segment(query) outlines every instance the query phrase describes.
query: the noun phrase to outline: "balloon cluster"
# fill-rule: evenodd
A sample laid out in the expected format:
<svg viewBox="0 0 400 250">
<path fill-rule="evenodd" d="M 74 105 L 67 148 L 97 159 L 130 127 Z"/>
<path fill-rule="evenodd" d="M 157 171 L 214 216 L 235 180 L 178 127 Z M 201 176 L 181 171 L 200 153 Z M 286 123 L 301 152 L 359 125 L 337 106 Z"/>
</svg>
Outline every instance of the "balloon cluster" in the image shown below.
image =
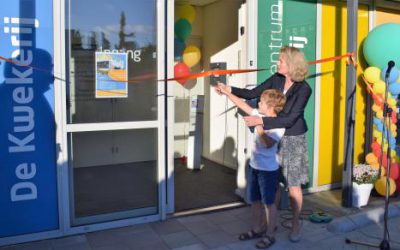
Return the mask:
<svg viewBox="0 0 400 250">
<path fill-rule="evenodd" d="M 396 146 L 397 126 L 396 127 L 397 119 L 396 113 L 397 107 L 397 102 L 400 92 L 400 88 L 399 69 L 395 67 L 392 68 L 388 77 L 388 95 L 387 101 L 388 105 L 392 110 L 392 116 L 388 118 L 386 124 L 384 124 L 384 116 L 383 112 L 385 91 L 386 91 L 386 74 L 388 67 L 388 62 L 392 60 L 398 65 L 400 64 L 400 49 L 398 49 L 400 42 L 400 24 L 389 23 L 378 26 L 369 33 L 363 45 L 363 51 L 366 61 L 370 66 L 364 71 L 364 77 L 372 86 L 373 98 L 374 102 L 372 108 L 374 113 L 373 124 L 373 142 L 371 145 L 371 152 L 366 155 L 366 162 L 376 168 L 379 168 L 379 161 L 382 156 L 382 173 L 375 185 L 376 191 L 383 196 L 386 194 L 386 178 L 387 154 L 390 154 L 392 160 L 390 171 L 390 188 L 389 192 L 391 196 L 395 191 L 400 192 L 400 180 L 399 169 L 400 171 L 399 156 L 400 150 Z M 391 146 L 391 151 L 387 152 L 387 145 Z M 383 138 L 383 153 L 381 149 Z M 388 132 L 391 133 L 388 139 Z"/>
<path fill-rule="evenodd" d="M 174 67 L 174 78 L 186 76 L 190 74 L 190 68 L 196 65 L 200 61 L 201 55 L 199 48 L 193 45 L 187 46 L 185 42 L 189 38 L 192 33 L 192 24 L 195 18 L 196 14 L 195 8 L 188 4 L 185 4 L 176 6 L 176 14 L 177 20 L 174 27 L 175 34 L 174 45 L 175 52 L 174 53 L 174 57 L 177 62 Z M 180 79 L 182 80 L 177 80 L 180 84 L 184 85 L 186 81 L 185 79 Z"/>
</svg>

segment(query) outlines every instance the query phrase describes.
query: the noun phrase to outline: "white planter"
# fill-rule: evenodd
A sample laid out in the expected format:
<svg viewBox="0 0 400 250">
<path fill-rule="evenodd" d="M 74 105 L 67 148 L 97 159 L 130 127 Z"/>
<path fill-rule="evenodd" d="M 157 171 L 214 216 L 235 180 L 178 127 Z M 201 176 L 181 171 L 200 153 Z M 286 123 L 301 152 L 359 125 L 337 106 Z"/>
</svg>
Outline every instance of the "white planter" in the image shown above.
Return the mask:
<svg viewBox="0 0 400 250">
<path fill-rule="evenodd" d="M 352 200 L 353 207 L 357 207 L 359 208 L 363 206 L 367 205 L 371 191 L 373 187 L 373 184 L 358 184 L 354 182 L 353 181 Z"/>
</svg>

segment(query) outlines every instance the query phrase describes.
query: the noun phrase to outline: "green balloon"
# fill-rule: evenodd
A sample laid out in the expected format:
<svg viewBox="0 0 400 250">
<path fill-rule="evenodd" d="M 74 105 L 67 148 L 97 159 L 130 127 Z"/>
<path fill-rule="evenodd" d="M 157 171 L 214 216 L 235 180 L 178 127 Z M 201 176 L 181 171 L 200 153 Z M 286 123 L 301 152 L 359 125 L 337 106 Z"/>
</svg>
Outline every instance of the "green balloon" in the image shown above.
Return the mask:
<svg viewBox="0 0 400 250">
<path fill-rule="evenodd" d="M 192 31 L 192 27 L 190 23 L 187 19 L 180 19 L 176 21 L 174 28 L 176 37 L 180 38 L 183 42 L 184 41 L 191 35 Z"/>
<path fill-rule="evenodd" d="M 364 42 L 363 47 L 363 51 L 365 58 L 367 62 L 370 66 L 374 66 L 382 69 L 387 66 L 389 60 L 395 61 L 396 65 L 400 65 L 400 24 L 394 23 L 387 23 L 378 26 L 373 29 L 368 35 Z"/>
</svg>

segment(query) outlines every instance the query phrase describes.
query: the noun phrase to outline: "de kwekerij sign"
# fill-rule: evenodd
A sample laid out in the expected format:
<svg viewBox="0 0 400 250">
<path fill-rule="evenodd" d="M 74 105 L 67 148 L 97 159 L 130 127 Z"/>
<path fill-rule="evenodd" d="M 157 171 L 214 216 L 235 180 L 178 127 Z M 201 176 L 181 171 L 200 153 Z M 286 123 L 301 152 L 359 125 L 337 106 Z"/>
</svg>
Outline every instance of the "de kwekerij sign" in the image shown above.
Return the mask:
<svg viewBox="0 0 400 250">
<path fill-rule="evenodd" d="M 57 193 L 54 105 L 53 80 L 52 72 L 53 64 L 53 39 L 52 0 L 14 0 L 2 5 L 0 9 L 0 56 L 17 61 L 19 65 L 10 62 L 1 61 L 0 68 L 0 238 L 4 237 L 35 233 L 58 229 L 58 216 Z"/>
</svg>

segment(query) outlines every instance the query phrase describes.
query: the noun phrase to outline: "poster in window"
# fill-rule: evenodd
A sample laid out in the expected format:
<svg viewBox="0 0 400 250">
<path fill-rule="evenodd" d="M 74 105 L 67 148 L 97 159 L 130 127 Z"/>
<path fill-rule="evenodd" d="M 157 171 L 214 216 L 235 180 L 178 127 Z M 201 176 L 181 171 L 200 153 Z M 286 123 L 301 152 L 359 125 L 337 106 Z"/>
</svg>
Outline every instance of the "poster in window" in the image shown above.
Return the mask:
<svg viewBox="0 0 400 250">
<path fill-rule="evenodd" d="M 124 98 L 128 97 L 128 68 L 127 53 L 98 52 L 96 53 L 96 89 L 95 87 L 96 94 L 96 98 Z"/>
</svg>

